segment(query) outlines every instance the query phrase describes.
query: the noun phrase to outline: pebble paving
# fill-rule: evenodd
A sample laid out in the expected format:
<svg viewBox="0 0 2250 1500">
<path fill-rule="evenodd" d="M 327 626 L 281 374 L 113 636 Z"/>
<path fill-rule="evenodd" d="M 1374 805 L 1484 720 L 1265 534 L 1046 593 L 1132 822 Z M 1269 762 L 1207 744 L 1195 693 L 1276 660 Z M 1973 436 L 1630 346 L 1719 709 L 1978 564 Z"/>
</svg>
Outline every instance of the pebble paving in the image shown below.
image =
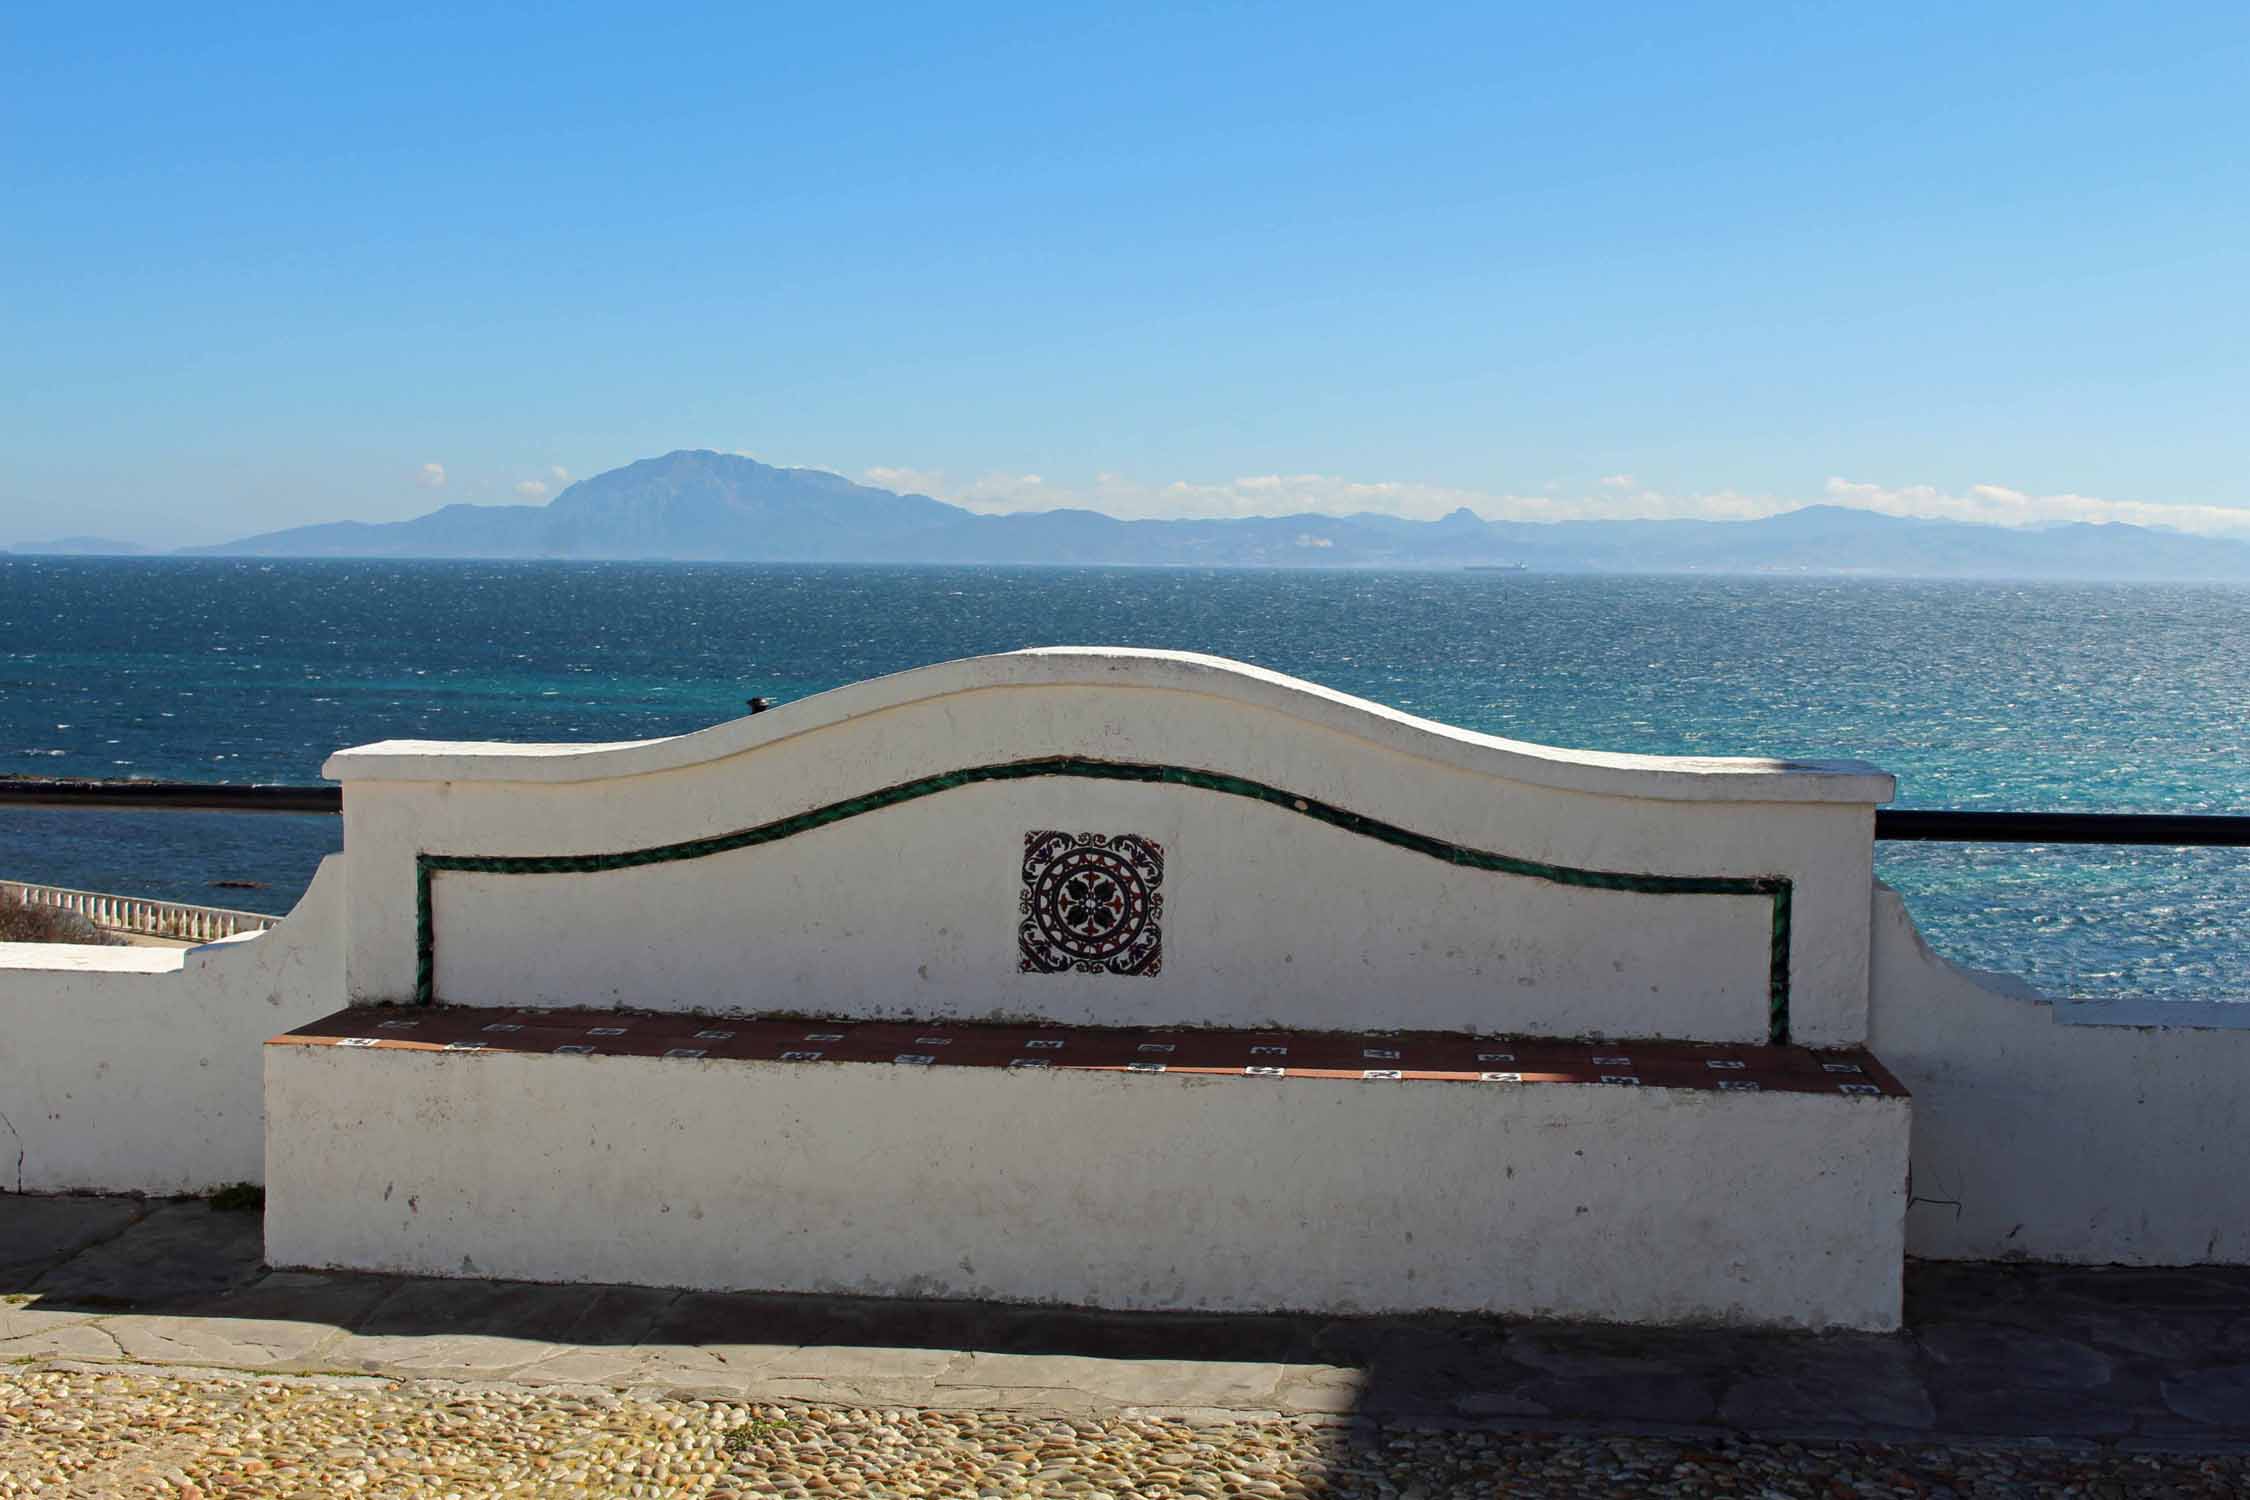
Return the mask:
<svg viewBox="0 0 2250 1500">
<path fill-rule="evenodd" d="M 1978 1496 L 2241 1496 L 2250 1493 L 2250 1455 L 2137 1454 L 2086 1448 L 1834 1444 L 1443 1432 L 1289 1420 L 1196 1422 L 1131 1415 L 1063 1420 L 993 1412 L 745 1405 L 589 1390 L 399 1381 L 17 1366 L 0 1370 L 0 1497 L 157 1496 L 194 1500 L 222 1497 L 481 1496 L 1105 1497 L 1322 1496 L 1433 1500 L 1441 1496 Z"/>
</svg>

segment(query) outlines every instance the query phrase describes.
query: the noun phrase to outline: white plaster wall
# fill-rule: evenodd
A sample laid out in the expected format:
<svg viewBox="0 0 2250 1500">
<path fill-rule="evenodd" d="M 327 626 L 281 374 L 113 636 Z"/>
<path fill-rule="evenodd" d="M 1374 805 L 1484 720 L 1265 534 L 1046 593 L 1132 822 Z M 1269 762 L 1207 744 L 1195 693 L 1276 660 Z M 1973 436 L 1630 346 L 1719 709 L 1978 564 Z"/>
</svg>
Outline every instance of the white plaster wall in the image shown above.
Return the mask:
<svg viewBox="0 0 2250 1500">
<path fill-rule="evenodd" d="M 1927 948 L 1897 892 L 1878 886 L 1874 900 L 1870 1047 L 1914 1094 L 1913 1205 L 1908 1216 L 1909 1253 L 1933 1259 L 2023 1258 L 2046 1261 L 2162 1265 L 2250 1263 L 2250 1006 L 2223 1004 L 2076 1005 L 2044 999 L 2017 980 L 1957 968 Z"/>
<path fill-rule="evenodd" d="M 796 990 L 786 1004 L 809 1011 L 1039 1014 L 1065 1020 L 1271 1021 L 1741 1040 L 1764 1036 L 1769 905 L 1763 897 L 1626 896 L 1459 869 L 1212 791 L 1053 779 L 965 788 L 739 855 L 625 875 L 436 877 L 440 997 L 489 1003 L 628 1003 L 662 1008 L 733 1007 L 747 982 Z M 1863 1037 L 1873 804 L 1891 794 L 1891 779 L 1864 766 L 1624 757 L 1549 750 L 1472 734 L 1215 659 L 1157 653 L 1054 651 L 955 662 L 841 690 L 675 740 L 611 747 L 390 744 L 339 753 L 326 769 L 346 783 L 347 854 L 355 872 L 346 984 L 355 1003 L 409 999 L 414 987 L 414 855 L 604 853 L 725 833 L 938 772 L 1052 755 L 1183 765 L 1246 777 L 1456 844 L 1550 863 L 1653 875 L 1787 876 L 1795 882 L 1791 1006 L 1798 1039 L 1840 1045 Z M 1015 888 L 1024 832 L 1037 828 L 1168 835 L 1166 972 L 1157 980 L 1014 974 Z"/>
<path fill-rule="evenodd" d="M 1682 1035 L 1759 1043 L 1767 1038 L 1771 903 L 1763 897 L 1592 892 L 1449 866 L 1254 802 L 1172 787 L 1047 780 L 969 787 L 759 848 L 693 862 L 590 875 L 440 875 L 438 994 L 461 1003 L 737 1009 L 924 1018 L 1034 1015 L 1070 1023 L 1202 1024 L 1327 1029 L 1369 1026 L 1596 1036 Z M 1156 977 L 1018 972 L 1022 833 L 1046 827 L 1146 834 L 1165 844 L 1164 972 Z"/>
<path fill-rule="evenodd" d="M 290 917 L 273 930 L 182 950 L 0 943 L 0 1190 L 37 1192 L 92 1191 L 160 1194 L 190 1192 L 264 1177 L 261 1044 L 340 1005 L 344 864 L 341 856 L 329 856 Z"/>
<path fill-rule="evenodd" d="M 739 1289 L 957 1297 L 1129 1308 L 1367 1312 L 1442 1309 L 1629 1322 L 1891 1329 L 1899 1321 L 1907 1100 L 1586 1086 L 1222 1079 L 1146 1075 L 403 1051 L 279 1045 L 268 1048 L 268 1259 L 276 1265 Z"/>
</svg>

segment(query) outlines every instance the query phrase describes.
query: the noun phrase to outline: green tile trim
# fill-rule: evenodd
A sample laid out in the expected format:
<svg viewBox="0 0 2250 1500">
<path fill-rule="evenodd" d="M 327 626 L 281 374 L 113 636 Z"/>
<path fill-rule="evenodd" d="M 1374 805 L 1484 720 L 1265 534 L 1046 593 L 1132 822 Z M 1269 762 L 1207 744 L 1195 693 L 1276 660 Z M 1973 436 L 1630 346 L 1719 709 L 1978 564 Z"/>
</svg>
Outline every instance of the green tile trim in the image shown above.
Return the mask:
<svg viewBox="0 0 2250 1500">
<path fill-rule="evenodd" d="M 921 778 L 729 833 L 613 853 L 584 855 L 488 856 L 422 853 L 417 855 L 417 1003 L 433 1004 L 435 939 L 432 899 L 433 876 L 449 871 L 510 875 L 600 873 L 703 858 L 770 843 L 964 786 L 1054 777 L 1173 785 L 1258 801 L 1330 826 L 1460 867 L 1574 887 L 1637 893 L 1765 896 L 1772 903 L 1769 1036 L 1775 1046 L 1788 1043 L 1792 881 L 1780 876 L 1682 876 L 1594 870 L 1521 858 L 1452 843 L 1249 779 L 1191 768 L 1062 756 L 973 767 Z"/>
</svg>

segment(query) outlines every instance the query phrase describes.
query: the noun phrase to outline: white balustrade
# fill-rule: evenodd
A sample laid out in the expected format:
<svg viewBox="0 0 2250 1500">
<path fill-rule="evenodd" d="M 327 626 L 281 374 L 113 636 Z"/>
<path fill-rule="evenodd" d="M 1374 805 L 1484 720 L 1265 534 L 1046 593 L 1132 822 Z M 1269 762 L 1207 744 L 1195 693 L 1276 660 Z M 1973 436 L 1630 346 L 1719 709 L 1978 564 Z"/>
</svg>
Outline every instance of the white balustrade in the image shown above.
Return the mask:
<svg viewBox="0 0 2250 1500">
<path fill-rule="evenodd" d="M 280 924 L 281 917 L 246 911 L 115 895 L 18 881 L 0 882 L 0 893 L 29 905 L 44 906 L 78 915 L 103 930 L 197 942 L 205 942 L 249 932 L 263 932 Z"/>
</svg>

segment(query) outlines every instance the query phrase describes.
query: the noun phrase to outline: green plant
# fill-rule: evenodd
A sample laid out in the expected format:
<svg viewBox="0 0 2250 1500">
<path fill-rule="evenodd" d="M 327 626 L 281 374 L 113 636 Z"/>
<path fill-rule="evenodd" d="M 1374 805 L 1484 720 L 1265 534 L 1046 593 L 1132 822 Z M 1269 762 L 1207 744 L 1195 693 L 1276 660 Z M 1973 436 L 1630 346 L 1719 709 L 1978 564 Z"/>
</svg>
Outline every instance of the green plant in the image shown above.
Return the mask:
<svg viewBox="0 0 2250 1500">
<path fill-rule="evenodd" d="M 99 928 L 78 914 L 42 904 L 27 902 L 15 896 L 0 892 L 0 942 L 50 943 L 113 946 L 122 944 L 122 939 Z"/>
<path fill-rule="evenodd" d="M 781 1436 L 791 1429 L 792 1424 L 788 1420 L 754 1419 L 730 1430 L 723 1440 L 723 1446 L 729 1453 L 738 1453 L 762 1440 Z"/>
<path fill-rule="evenodd" d="M 248 1183 L 235 1183 L 221 1188 L 211 1194 L 208 1201 L 212 1211 L 262 1211 L 265 1205 L 265 1189 L 261 1186 Z"/>
</svg>

